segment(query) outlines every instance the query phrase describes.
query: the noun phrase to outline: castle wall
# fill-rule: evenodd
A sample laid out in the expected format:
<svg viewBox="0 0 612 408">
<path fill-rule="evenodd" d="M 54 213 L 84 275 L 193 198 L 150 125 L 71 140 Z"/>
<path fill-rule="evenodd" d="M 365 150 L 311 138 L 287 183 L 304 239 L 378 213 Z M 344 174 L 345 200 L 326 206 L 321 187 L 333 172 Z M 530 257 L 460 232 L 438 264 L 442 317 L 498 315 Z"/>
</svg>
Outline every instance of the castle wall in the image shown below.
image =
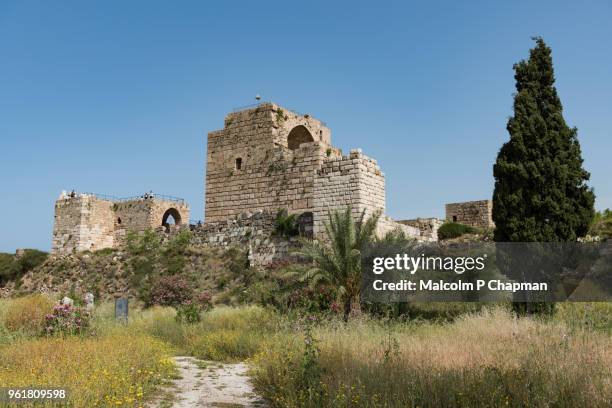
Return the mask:
<svg viewBox="0 0 612 408">
<path fill-rule="evenodd" d="M 55 206 L 55 214 L 52 244 L 52 253 L 68 253 L 87 250 L 96 250 L 114 245 L 114 229 L 112 211 L 112 203 L 108 201 L 99 199 L 91 195 L 81 195 L 74 197 L 64 196 L 57 200 Z"/>
<path fill-rule="evenodd" d="M 238 246 L 249 251 L 249 260 L 252 265 L 267 265 L 278 260 L 285 259 L 291 255 L 290 250 L 297 247 L 297 237 L 281 237 L 276 234 L 275 229 L 276 212 L 268 211 L 256 211 L 252 213 L 243 213 L 223 221 L 206 223 L 200 226 L 192 226 L 191 230 L 192 234 L 191 242 L 196 245 L 209 245 L 228 248 L 226 247 Z"/>
<path fill-rule="evenodd" d="M 485 228 L 490 228 L 495 227 L 492 218 L 492 200 L 480 200 L 478 201 L 474 201 L 459 203 L 452 203 L 446 204 L 446 220 L 450 222 L 456 222 L 474 227 Z"/>
</svg>

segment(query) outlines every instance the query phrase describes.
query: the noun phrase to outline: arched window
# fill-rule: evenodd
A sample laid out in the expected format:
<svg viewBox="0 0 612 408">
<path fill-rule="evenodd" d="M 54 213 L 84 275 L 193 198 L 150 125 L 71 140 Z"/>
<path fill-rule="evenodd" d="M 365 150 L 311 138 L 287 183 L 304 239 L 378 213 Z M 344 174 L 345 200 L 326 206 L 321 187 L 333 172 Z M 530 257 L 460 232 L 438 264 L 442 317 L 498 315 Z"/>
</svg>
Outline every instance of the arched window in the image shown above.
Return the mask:
<svg viewBox="0 0 612 408">
<path fill-rule="evenodd" d="M 242 158 L 239 157 L 235 159 L 235 170 L 241 170 L 242 166 Z"/>
<path fill-rule="evenodd" d="M 288 135 L 287 140 L 288 148 L 292 150 L 299 148 L 300 144 L 305 143 L 313 142 L 314 138 L 313 137 L 306 127 L 302 125 L 298 125 L 291 130 Z"/>
<path fill-rule="evenodd" d="M 162 218 L 162 226 L 167 227 L 174 224 L 176 225 L 180 225 L 181 223 L 181 217 L 179 211 L 174 208 L 168 208 L 170 209 L 166 210 Z"/>
</svg>

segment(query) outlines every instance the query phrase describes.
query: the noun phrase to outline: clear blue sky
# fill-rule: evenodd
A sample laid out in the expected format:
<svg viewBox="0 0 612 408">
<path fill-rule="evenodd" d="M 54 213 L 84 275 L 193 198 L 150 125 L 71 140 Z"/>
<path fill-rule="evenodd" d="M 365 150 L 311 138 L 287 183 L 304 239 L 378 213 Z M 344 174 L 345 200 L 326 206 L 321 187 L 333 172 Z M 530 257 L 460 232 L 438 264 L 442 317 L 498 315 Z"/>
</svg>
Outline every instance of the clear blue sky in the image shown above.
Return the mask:
<svg viewBox="0 0 612 408">
<path fill-rule="evenodd" d="M 331 128 L 333 143 L 345 151 L 357 147 L 378 160 L 387 176 L 387 212 L 394 218 L 444 215 L 444 202 L 489 198 L 493 190 L 492 165 L 501 144 L 509 137 L 504 127 L 511 111 L 514 88 L 512 64 L 528 56 L 532 36 L 541 35 L 553 50 L 558 89 L 569 125 L 578 127 L 586 167 L 591 173 L 599 210 L 612 205 L 612 7 L 609 1 L 590 2 L 534 1 L 306 2 L 275 1 L 181 2 L 149 1 L 1 1 L 0 6 L 0 167 L 2 225 L 0 231 L 0 252 L 22 247 L 50 249 L 54 201 L 63 188 L 127 196 L 150 190 L 182 197 L 190 201 L 194 220 L 203 217 L 206 132 L 222 128 L 224 115 L 235 107 L 251 103 L 255 94 L 326 121 Z"/>
</svg>

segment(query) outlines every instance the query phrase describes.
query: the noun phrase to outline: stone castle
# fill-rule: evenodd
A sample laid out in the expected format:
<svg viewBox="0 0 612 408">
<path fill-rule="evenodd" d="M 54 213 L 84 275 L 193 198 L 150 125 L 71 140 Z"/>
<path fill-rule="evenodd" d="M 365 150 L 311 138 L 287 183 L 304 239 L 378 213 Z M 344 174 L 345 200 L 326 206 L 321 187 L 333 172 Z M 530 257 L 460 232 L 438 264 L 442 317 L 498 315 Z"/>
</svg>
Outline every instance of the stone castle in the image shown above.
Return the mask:
<svg viewBox="0 0 612 408">
<path fill-rule="evenodd" d="M 306 114 L 300 114 L 267 101 L 227 114 L 223 129 L 208 133 L 205 183 L 205 223 L 191 226 L 196 243 L 219 245 L 246 244 L 256 262 L 265 263 L 275 259 L 286 250 L 283 242 L 274 236 L 274 220 L 280 208 L 296 216 L 301 235 L 324 239 L 324 225 L 330 211 L 351 207 L 355 216 L 364 212 L 368 216 L 377 212 L 381 214 L 377 234 L 382 235 L 391 230 L 400 229 L 408 236 L 423 240 L 437 240 L 437 230 L 443 221 L 434 218 L 394 221 L 385 214 L 385 177 L 376 161 L 354 148 L 347 156 L 331 144 L 331 132 L 325 123 Z M 129 199 L 115 199 L 97 195 L 72 193 L 63 195 L 56 201 L 52 251 L 59 254 L 118 246 L 128 231 L 140 232 L 149 229 L 174 230 L 188 227 L 189 207 L 183 200 L 149 194 Z M 446 205 L 446 219 L 479 227 L 492 227 L 490 200 Z M 173 218 L 175 226 L 167 221 Z"/>
</svg>

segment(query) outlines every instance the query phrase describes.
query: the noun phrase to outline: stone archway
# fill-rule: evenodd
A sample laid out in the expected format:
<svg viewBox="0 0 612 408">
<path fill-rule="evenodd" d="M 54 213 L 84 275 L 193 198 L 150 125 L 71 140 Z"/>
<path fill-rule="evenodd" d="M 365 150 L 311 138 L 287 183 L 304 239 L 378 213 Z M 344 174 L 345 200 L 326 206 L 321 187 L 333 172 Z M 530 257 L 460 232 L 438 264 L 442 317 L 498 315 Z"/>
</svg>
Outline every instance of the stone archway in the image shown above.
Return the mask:
<svg viewBox="0 0 612 408">
<path fill-rule="evenodd" d="M 292 150 L 299 148 L 300 144 L 305 143 L 313 142 L 314 139 L 310 132 L 306 127 L 302 125 L 298 125 L 293 128 L 288 134 L 287 139 L 288 148 Z"/>
<path fill-rule="evenodd" d="M 182 218 L 178 210 L 174 208 L 168 208 L 164 213 L 162 219 L 162 226 L 167 228 L 167 227 L 172 223 L 168 221 L 174 221 L 175 226 L 176 225 L 180 225 L 182 221 Z"/>
</svg>

